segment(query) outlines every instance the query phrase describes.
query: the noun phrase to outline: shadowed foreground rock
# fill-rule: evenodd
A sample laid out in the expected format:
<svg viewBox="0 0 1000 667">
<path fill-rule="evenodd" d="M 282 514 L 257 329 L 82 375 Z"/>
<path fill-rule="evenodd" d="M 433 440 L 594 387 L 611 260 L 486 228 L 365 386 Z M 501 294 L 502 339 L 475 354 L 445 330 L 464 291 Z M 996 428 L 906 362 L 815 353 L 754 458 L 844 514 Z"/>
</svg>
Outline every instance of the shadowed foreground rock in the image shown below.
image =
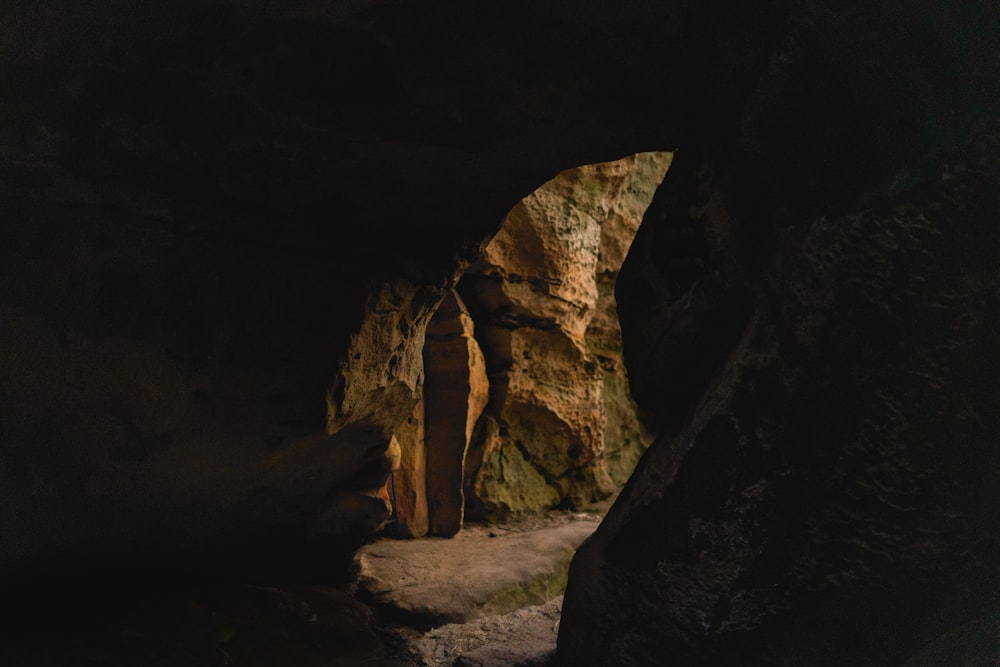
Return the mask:
<svg viewBox="0 0 1000 667">
<path fill-rule="evenodd" d="M 572 565 L 559 641 L 561 665 L 739 664 L 744 665 L 898 665 L 940 635 L 997 612 L 1000 585 L 993 574 L 1000 563 L 1000 336 L 1000 235 L 996 226 L 1000 204 L 1000 128 L 982 133 L 928 182 L 900 200 L 781 234 L 765 271 L 723 272 L 724 287 L 744 292 L 746 318 L 683 426 L 655 442 L 594 536 L 578 552 Z M 723 254 L 739 233 L 739 217 L 712 217 L 713 250 Z M 684 350 L 667 345 L 635 351 L 668 364 L 684 357 Z M 970 664 L 996 664 L 995 643 L 978 638 L 975 645 L 994 651 Z M 679 331 L 661 340 L 684 340 Z"/>
<path fill-rule="evenodd" d="M 1000 54 L 982 46 L 1000 24 L 997 7 L 967 2 L 939 14 L 944 6 L 800 3 L 790 12 L 781 47 L 726 131 L 698 150 L 678 151 L 621 272 L 617 289 L 626 363 L 635 398 L 662 429 L 613 508 L 573 561 L 560 625 L 559 656 L 563 665 L 897 665 L 986 621 L 1000 606 L 996 572 L 1000 566 L 1000 394 L 1000 315 L 998 115 Z M 986 654 L 976 664 L 995 664 L 998 656 Z"/>
<path fill-rule="evenodd" d="M 141 579 L 128 591 L 111 589 L 98 583 L 63 582 L 57 597 L 38 596 L 27 605 L 7 597 L 5 629 L 9 634 L 0 645 L 0 663 L 8 667 L 73 667 L 84 665 L 119 667 L 163 665 L 271 667 L 285 664 L 300 667 L 403 667 L 403 663 L 382 644 L 369 609 L 342 590 L 324 586 L 275 586 L 178 582 L 174 588 Z"/>
</svg>

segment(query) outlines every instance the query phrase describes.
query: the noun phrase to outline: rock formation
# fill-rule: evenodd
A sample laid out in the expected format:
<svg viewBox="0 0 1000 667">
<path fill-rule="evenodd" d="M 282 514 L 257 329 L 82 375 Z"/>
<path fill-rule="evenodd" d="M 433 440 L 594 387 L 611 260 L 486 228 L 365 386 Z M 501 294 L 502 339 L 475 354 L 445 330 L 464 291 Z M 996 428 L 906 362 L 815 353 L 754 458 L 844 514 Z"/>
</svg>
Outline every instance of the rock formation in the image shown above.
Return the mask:
<svg viewBox="0 0 1000 667">
<path fill-rule="evenodd" d="M 415 408 L 413 413 L 399 426 L 394 438 L 400 447 L 400 466 L 389 478 L 386 483 L 391 502 L 390 528 L 389 533 L 397 537 L 422 537 L 427 534 L 429 527 L 426 475 L 427 460 L 424 433 L 424 404 L 422 399 Z"/>
<path fill-rule="evenodd" d="M 637 402 L 655 415 L 660 433 L 593 537 L 578 552 L 571 567 L 559 638 L 560 664 L 621 665 L 897 665 L 924 651 L 924 645 L 962 632 L 968 645 L 985 649 L 977 664 L 995 663 L 995 617 L 1000 591 L 989 572 L 1000 560 L 997 526 L 1000 416 L 995 380 L 1000 348 L 994 329 L 1000 313 L 997 227 L 1000 123 L 977 118 L 945 153 L 916 158 L 907 142 L 929 141 L 944 129 L 931 119 L 972 112 L 976 76 L 954 78 L 951 47 L 935 41 L 934 64 L 886 55 L 886 37 L 914 46 L 931 37 L 919 29 L 935 12 L 923 10 L 872 25 L 872 14 L 798 15 L 781 52 L 742 111 L 737 128 L 705 150 L 678 151 L 618 279 L 626 362 Z M 943 87 L 955 90 L 959 106 L 948 111 L 929 100 L 906 117 L 902 108 Z M 817 89 L 803 75 L 804 62 L 838 63 L 836 78 Z M 877 106 L 892 101 L 884 131 L 864 130 Z M 837 118 L 844 97 L 870 101 L 866 112 Z M 829 135 L 831 126 L 845 143 L 853 131 L 866 138 L 846 150 Z M 895 161 L 895 175 L 874 180 L 872 173 Z M 793 112 L 812 119 L 788 134 Z"/>
<path fill-rule="evenodd" d="M 474 337 L 472 321 L 460 297 L 453 290 L 447 296 L 433 319 L 427 335 L 424 351 L 426 379 L 424 394 L 426 420 L 427 488 L 430 535 L 453 536 L 462 526 L 465 505 L 464 488 L 464 472 L 467 450 L 475 423 L 485 407 L 490 392 L 483 355 Z"/>
<path fill-rule="evenodd" d="M 781 234 L 764 277 L 725 268 L 719 285 L 706 285 L 700 297 L 735 289 L 746 301 L 718 304 L 744 314 L 735 339 L 682 428 L 660 436 L 589 543 L 576 554 L 565 601 L 559 651 L 566 664 L 649 665 L 669 658 L 677 664 L 848 664 L 900 664 L 919 649 L 945 618 L 973 620 L 991 613 L 1000 591 L 984 573 L 980 557 L 998 542 L 1000 453 L 988 440 L 999 426 L 996 385 L 990 380 L 1000 348 L 990 329 L 1000 316 L 995 257 L 1000 239 L 991 228 L 998 197 L 1000 135 L 995 128 L 970 145 L 933 180 L 899 201 Z M 684 347 L 701 343 L 685 336 L 685 317 L 659 335 L 672 344 L 643 349 L 651 364 L 668 364 L 683 371 Z M 724 256 L 738 237 L 739 219 L 714 212 L 703 219 L 712 230 L 712 251 Z M 663 193 L 669 199 L 689 191 L 668 179 Z M 688 307 L 674 299 L 666 310 L 679 313 Z M 667 205 L 664 225 L 680 212 Z"/>
<path fill-rule="evenodd" d="M 999 606 L 997 367 L 997 120 L 1000 115 L 1000 9 L 984 0 L 875 2 L 687 0 L 571 3 L 565 0 L 477 5 L 451 0 L 430 3 L 110 0 L 101 2 L 4 3 L 0 10 L 0 579 L 12 610 L 38 600 L 0 647 L 35 636 L 45 652 L 58 635 L 48 599 L 97 600 L 136 581 L 348 579 L 351 554 L 389 517 L 385 481 L 409 465 L 400 428 L 422 402 L 424 335 L 436 309 L 512 207 L 562 170 L 644 152 L 672 151 L 676 158 L 637 235 L 616 285 L 628 382 L 645 421 L 657 435 L 601 527 L 580 551 L 571 569 L 558 650 L 566 663 L 899 664 L 960 628 L 978 628 Z M 562 444 L 531 465 L 508 445 L 511 429 L 533 429 L 523 417 L 481 419 L 476 428 L 504 458 L 486 468 L 543 478 L 535 504 L 589 500 L 618 473 L 576 467 L 601 449 L 584 431 L 611 417 L 580 412 L 567 421 L 537 411 Z M 536 338 L 587 370 L 585 298 L 568 292 L 565 308 L 544 313 L 570 330 L 494 330 L 479 342 L 521 362 Z M 518 376 L 492 389 L 517 399 L 563 384 L 557 374 L 542 382 Z M 66 595 L 55 575 L 98 584 L 101 594 Z M 603 389 L 594 371 L 571 390 L 587 400 Z M 517 299 L 533 285 L 527 281 L 503 287 Z"/>
<path fill-rule="evenodd" d="M 628 382 L 621 356 L 621 339 L 614 296 L 614 282 L 647 206 L 669 165 L 671 153 L 642 153 L 614 161 L 565 170 L 515 206 L 457 286 L 476 313 L 475 325 L 458 292 L 448 292 L 427 328 L 423 355 L 425 379 L 419 417 L 411 417 L 398 438 L 404 449 L 402 470 L 391 483 L 397 496 L 396 533 L 401 536 L 452 535 L 461 527 L 466 504 L 477 518 L 541 512 L 559 505 L 581 509 L 611 496 L 620 488 L 649 442 L 628 391 Z M 422 442 L 411 424 L 422 420 L 426 424 Z M 608 441 L 612 449 L 610 458 L 604 453 Z M 429 532 L 421 525 L 429 515 Z"/>
<path fill-rule="evenodd" d="M 619 488 L 611 477 L 605 455 L 610 411 L 616 476 L 619 486 L 647 444 L 627 389 L 627 379 L 620 358 L 621 341 L 613 290 L 615 279 L 648 204 L 669 165 L 671 153 L 643 153 L 607 163 L 583 166 L 562 172 L 515 206 L 476 262 L 466 272 L 458 284 L 473 312 L 490 371 L 491 399 L 476 447 L 473 487 L 478 511 L 492 516 L 544 510 L 558 505 L 585 508 L 612 495 Z"/>
</svg>

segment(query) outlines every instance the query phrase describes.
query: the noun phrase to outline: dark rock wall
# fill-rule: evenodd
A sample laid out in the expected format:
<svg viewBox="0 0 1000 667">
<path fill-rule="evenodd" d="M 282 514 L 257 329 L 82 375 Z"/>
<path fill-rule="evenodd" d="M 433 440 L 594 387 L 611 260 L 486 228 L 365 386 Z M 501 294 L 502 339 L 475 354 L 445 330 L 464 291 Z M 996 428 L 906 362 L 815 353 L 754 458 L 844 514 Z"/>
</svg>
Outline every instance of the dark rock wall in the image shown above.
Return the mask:
<svg viewBox="0 0 1000 667">
<path fill-rule="evenodd" d="M 573 562 L 560 628 L 559 651 L 563 664 L 899 665 L 940 635 L 988 617 L 1000 604 L 993 573 L 1000 564 L 997 485 L 1000 455 L 997 371 L 1000 367 L 998 237 L 997 87 L 983 76 L 997 70 L 997 58 L 983 50 L 998 15 L 986 6 L 932 7 L 914 3 L 897 12 L 885 6 L 799 6 L 790 17 L 784 45 L 750 98 L 732 135 L 688 152 L 680 150 L 644 221 L 617 287 L 626 358 L 635 397 L 663 429 L 607 517 Z"/>
<path fill-rule="evenodd" d="M 595 537 L 576 555 L 564 609 L 560 648 L 570 662 L 587 654 L 597 664 L 655 664 L 668 658 L 679 664 L 898 664 L 940 633 L 994 610 L 1000 597 L 992 572 L 1000 562 L 998 475 L 1000 455 L 997 373 L 1000 363 L 998 269 L 996 130 L 945 167 L 940 176 L 899 202 L 782 233 L 773 262 L 746 295 L 753 309 L 682 427 L 656 441 Z"/>
</svg>

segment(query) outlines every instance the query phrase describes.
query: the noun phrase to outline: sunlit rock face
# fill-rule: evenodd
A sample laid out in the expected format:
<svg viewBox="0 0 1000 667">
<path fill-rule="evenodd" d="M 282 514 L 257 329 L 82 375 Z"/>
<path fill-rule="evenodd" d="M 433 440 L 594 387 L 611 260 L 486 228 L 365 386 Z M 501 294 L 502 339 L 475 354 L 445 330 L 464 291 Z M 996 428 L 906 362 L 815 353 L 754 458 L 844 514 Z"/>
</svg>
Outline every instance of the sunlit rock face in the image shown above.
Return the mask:
<svg viewBox="0 0 1000 667">
<path fill-rule="evenodd" d="M 424 392 L 426 423 L 427 490 L 430 534 L 438 536 L 452 536 L 462 527 L 465 506 L 464 473 L 467 452 L 474 426 L 489 399 L 489 386 L 483 354 L 474 336 L 474 326 L 466 307 L 456 292 L 451 291 L 443 301 L 429 327 L 423 354 L 426 377 Z"/>
<path fill-rule="evenodd" d="M 390 490 L 402 495 L 397 504 L 394 534 L 399 536 L 452 535 L 461 527 L 466 507 L 476 519 L 499 519 L 520 513 L 538 513 L 558 506 L 583 509 L 609 497 L 619 489 L 649 441 L 628 390 L 614 295 L 615 279 L 645 210 L 670 163 L 671 153 L 640 153 L 614 161 L 565 170 L 515 206 L 457 286 L 474 311 L 456 292 L 447 294 L 431 320 L 425 336 L 423 401 L 418 411 L 424 424 L 423 440 L 415 441 L 412 416 L 397 437 L 403 448 L 401 469 L 390 482 Z M 421 525 L 429 516 L 429 531 Z"/>
<path fill-rule="evenodd" d="M 538 511 L 559 505 L 583 509 L 611 495 L 617 487 L 610 474 L 606 451 L 610 442 L 617 481 L 621 484 L 647 443 L 628 393 L 613 291 L 615 277 L 656 188 L 670 164 L 671 153 L 643 153 L 607 163 L 584 166 L 562 172 L 519 203 L 458 284 L 475 317 L 477 338 L 483 347 L 490 373 L 491 397 L 474 456 L 480 463 L 473 482 L 476 511 L 491 515 Z"/>
</svg>

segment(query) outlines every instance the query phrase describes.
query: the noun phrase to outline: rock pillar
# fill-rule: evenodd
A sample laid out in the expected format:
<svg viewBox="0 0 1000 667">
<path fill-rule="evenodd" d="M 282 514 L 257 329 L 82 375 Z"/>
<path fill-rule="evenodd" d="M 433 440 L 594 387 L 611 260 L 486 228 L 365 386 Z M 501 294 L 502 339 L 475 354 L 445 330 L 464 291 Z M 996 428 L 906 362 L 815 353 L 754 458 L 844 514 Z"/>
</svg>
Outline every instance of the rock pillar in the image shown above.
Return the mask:
<svg viewBox="0 0 1000 667">
<path fill-rule="evenodd" d="M 430 535 L 452 536 L 461 528 L 464 512 L 463 473 L 466 453 L 474 425 L 485 407 L 489 394 L 485 363 L 482 353 L 473 335 L 473 322 L 461 298 L 453 290 L 445 298 L 428 327 L 424 350 L 425 381 L 424 390 L 427 499 Z"/>
</svg>

